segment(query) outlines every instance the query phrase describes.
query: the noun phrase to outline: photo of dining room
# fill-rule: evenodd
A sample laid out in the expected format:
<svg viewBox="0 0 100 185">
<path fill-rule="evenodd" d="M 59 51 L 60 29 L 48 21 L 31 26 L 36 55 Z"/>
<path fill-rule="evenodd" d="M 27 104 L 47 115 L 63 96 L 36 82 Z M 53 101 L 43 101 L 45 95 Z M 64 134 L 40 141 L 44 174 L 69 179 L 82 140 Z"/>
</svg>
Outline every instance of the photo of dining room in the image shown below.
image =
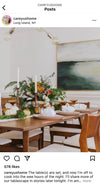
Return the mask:
<svg viewBox="0 0 100 185">
<path fill-rule="evenodd" d="M 100 152 L 100 33 L 100 28 L 69 28 L 0 28 L 0 52 L 1 50 L 0 61 L 1 66 L 0 69 L 0 152 L 89 152 Z"/>
</svg>

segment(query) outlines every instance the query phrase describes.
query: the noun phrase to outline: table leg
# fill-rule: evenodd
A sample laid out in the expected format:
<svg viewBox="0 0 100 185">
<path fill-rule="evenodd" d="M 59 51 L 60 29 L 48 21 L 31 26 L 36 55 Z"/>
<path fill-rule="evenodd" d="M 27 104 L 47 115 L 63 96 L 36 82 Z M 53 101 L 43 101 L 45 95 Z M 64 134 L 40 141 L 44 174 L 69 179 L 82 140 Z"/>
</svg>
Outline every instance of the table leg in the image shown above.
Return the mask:
<svg viewBox="0 0 100 185">
<path fill-rule="evenodd" d="M 28 152 L 29 150 L 29 131 L 24 131 L 23 134 L 23 152 Z"/>
<path fill-rule="evenodd" d="M 84 116 L 82 116 L 77 119 L 79 119 L 80 127 L 81 128 L 82 128 L 83 120 L 84 120 Z"/>
<path fill-rule="evenodd" d="M 45 127 L 41 128 L 42 132 L 42 149 L 44 146 L 44 142 L 43 144 L 44 140 L 44 128 Z"/>
<path fill-rule="evenodd" d="M 95 140 L 96 152 L 100 152 L 100 125 L 99 125 L 96 136 L 95 135 Z"/>
</svg>

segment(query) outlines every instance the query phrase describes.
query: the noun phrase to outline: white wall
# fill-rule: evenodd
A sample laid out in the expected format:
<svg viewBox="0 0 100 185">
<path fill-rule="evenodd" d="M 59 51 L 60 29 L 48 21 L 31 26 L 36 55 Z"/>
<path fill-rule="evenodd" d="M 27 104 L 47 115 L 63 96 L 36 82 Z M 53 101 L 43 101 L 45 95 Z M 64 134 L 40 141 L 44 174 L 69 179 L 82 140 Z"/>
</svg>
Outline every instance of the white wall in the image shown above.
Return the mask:
<svg viewBox="0 0 100 185">
<path fill-rule="evenodd" d="M 1 39 L 0 46 L 0 92 L 3 92 L 4 91 L 4 87 L 10 80 L 10 65 L 9 56 L 9 52 L 10 46 L 9 48 L 9 43 L 5 42 L 7 41 L 2 41 Z"/>
<path fill-rule="evenodd" d="M 56 49 L 55 45 L 53 45 L 51 40 L 49 39 L 45 33 L 37 31 L 35 28 L 16 28 L 16 29 L 10 40 L 8 45 L 3 44 L 5 43 L 0 43 L 0 47 L 2 51 L 0 58 L 2 66 L 2 70 L 0 67 L 0 77 L 2 80 L 0 81 L 2 90 L 4 85 L 10 81 L 15 80 L 17 80 L 17 68 L 19 65 L 20 69 L 20 80 L 22 80 L 26 78 L 26 76 L 33 76 L 33 78 L 35 74 L 37 74 L 39 79 L 40 74 L 41 75 L 48 75 L 52 73 L 52 72 L 56 72 Z M 58 38 L 59 42 L 67 42 L 78 41 L 87 40 L 100 39 L 100 28 L 46 28 L 47 31 L 53 35 Z M 72 92 L 67 92 L 68 99 L 73 98 L 71 97 L 76 97 L 81 101 L 88 100 L 92 102 L 92 104 L 100 104 L 100 91 L 95 92 L 74 92 L 70 91 Z M 5 69 L 6 66 L 6 76 L 4 75 Z"/>
<path fill-rule="evenodd" d="M 85 27 L 81 28 L 75 28 L 71 27 L 73 28 L 47 28 L 48 32 L 52 33 L 55 37 L 57 37 L 60 43 L 67 42 L 73 42 L 78 41 L 91 40 L 100 39 L 100 28 L 83 28 Z"/>
<path fill-rule="evenodd" d="M 56 71 L 56 46 L 52 44 L 51 40 L 43 33 L 39 32 L 35 29 L 31 28 L 27 29 L 27 27 L 24 31 L 20 29 L 19 32 L 16 29 L 15 34 L 16 34 L 12 41 L 11 46 L 11 59 L 10 63 L 11 71 L 10 80 L 16 80 L 16 73 L 18 65 L 20 68 L 20 78 L 21 80 L 26 78 L 28 76 L 33 76 L 34 79 L 35 74 L 37 74 L 39 79 L 40 75 L 46 75 L 50 74 L 55 71 Z"/>
</svg>

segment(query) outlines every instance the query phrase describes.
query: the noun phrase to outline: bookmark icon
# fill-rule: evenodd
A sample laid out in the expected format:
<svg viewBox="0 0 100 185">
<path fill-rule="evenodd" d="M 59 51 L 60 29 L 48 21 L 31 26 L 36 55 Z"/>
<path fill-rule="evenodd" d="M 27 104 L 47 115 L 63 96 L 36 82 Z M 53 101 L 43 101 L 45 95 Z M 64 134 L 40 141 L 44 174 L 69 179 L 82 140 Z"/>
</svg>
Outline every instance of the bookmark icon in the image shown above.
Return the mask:
<svg viewBox="0 0 100 185">
<path fill-rule="evenodd" d="M 91 155 L 90 157 L 90 161 L 95 161 L 95 155 Z"/>
</svg>

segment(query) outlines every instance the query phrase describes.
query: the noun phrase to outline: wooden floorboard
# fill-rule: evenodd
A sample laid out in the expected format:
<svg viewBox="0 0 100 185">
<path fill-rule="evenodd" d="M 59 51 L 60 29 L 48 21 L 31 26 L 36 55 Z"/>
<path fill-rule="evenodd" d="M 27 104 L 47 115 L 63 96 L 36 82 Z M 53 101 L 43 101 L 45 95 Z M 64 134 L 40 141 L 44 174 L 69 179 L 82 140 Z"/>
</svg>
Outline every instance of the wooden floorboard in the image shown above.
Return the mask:
<svg viewBox="0 0 100 185">
<path fill-rule="evenodd" d="M 38 142 L 36 141 L 34 141 L 30 143 L 30 146 L 35 147 L 39 148 L 38 147 Z M 50 142 L 46 141 L 43 142 L 44 147 L 48 146 L 49 144 L 50 146 Z"/>
</svg>

